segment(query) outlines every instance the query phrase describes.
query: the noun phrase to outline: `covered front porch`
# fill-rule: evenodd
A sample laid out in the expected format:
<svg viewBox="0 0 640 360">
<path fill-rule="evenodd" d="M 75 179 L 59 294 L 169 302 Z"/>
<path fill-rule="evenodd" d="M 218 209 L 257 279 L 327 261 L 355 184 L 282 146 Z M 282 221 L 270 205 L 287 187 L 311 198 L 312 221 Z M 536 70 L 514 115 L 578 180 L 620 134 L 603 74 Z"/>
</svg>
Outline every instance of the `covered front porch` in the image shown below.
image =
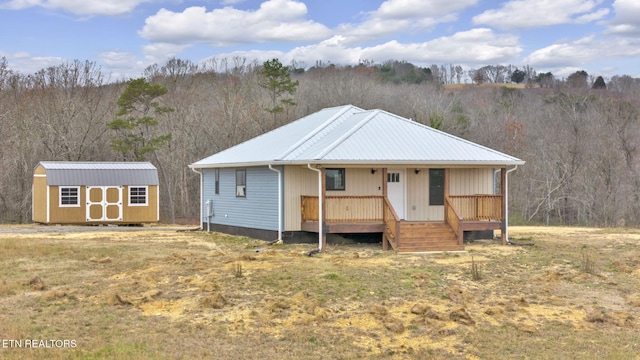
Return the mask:
<svg viewBox="0 0 640 360">
<path fill-rule="evenodd" d="M 505 227 L 504 215 L 506 211 L 506 192 L 505 183 L 506 169 L 501 169 L 501 194 L 491 194 L 450 195 L 450 169 L 444 169 L 443 193 L 442 218 L 437 220 L 421 219 L 406 219 L 399 215 L 388 195 L 387 180 L 387 168 L 383 169 L 382 195 L 328 195 L 323 191 L 320 197 L 303 195 L 300 197 L 301 211 L 301 230 L 318 233 L 322 231 L 324 245 L 326 233 L 383 233 L 383 249 L 392 249 L 399 252 L 455 251 L 464 250 L 463 236 L 465 231 L 496 230 Z M 506 244 L 505 231 L 501 231 L 503 235 L 502 241 Z"/>
</svg>

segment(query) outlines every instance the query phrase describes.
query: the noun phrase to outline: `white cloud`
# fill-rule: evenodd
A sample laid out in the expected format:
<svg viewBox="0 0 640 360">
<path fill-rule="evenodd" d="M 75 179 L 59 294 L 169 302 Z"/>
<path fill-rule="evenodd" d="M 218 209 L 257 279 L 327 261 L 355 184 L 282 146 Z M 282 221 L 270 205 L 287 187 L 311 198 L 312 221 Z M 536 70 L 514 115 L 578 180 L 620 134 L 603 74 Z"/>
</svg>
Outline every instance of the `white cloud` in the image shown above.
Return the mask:
<svg viewBox="0 0 640 360">
<path fill-rule="evenodd" d="M 356 65 L 360 60 L 367 59 L 379 63 L 389 59 L 400 60 L 405 60 L 419 66 L 428 66 L 435 63 L 455 63 L 470 66 L 476 66 L 499 63 L 508 63 L 514 61 L 522 50 L 516 37 L 511 35 L 504 35 L 498 36 L 489 29 L 473 29 L 468 31 L 457 33 L 451 36 L 438 38 L 424 43 L 402 43 L 395 40 L 371 47 L 348 47 L 349 42 L 343 36 L 337 36 L 315 45 L 295 48 L 286 54 L 285 58 L 288 62 L 292 60 L 309 64 L 314 64 L 318 59 L 326 63 L 347 64 Z"/>
<path fill-rule="evenodd" d="M 372 17 L 386 19 L 417 19 L 426 17 L 434 19 L 461 11 L 468 7 L 476 4 L 479 0 L 387 0 L 381 4 L 379 8 L 372 13 Z"/>
<path fill-rule="evenodd" d="M 154 43 L 149 45 L 145 45 L 143 48 L 143 53 L 145 54 L 145 58 L 151 63 L 162 63 L 168 59 L 174 57 L 184 50 L 190 46 L 188 45 L 179 45 L 168 43 Z"/>
<path fill-rule="evenodd" d="M 358 47 L 350 47 L 346 46 L 347 42 L 344 36 L 334 36 L 334 37 L 314 45 L 294 48 L 285 55 L 286 62 L 289 62 L 293 60 L 308 64 L 315 64 L 317 60 L 325 63 L 344 64 L 357 64 L 362 55 L 362 49 Z"/>
<path fill-rule="evenodd" d="M 502 29 L 509 29 L 526 28 L 557 25 L 571 23 L 582 23 L 589 22 L 601 19 L 609 13 L 609 9 L 596 7 L 602 3 L 602 0 L 512 0 L 503 4 L 501 8 L 497 9 L 487 10 L 479 15 L 473 17 L 473 24 L 483 24 Z"/>
<path fill-rule="evenodd" d="M 66 61 L 65 59 L 58 57 L 35 57 L 27 52 L 17 52 L 13 53 L 0 53 L 0 55 L 6 58 L 9 64 L 9 68 L 14 71 L 24 74 L 31 74 L 46 68 L 59 65 Z"/>
<path fill-rule="evenodd" d="M 163 9 L 146 19 L 144 28 L 139 32 L 140 36 L 153 42 L 178 43 L 198 42 L 219 46 L 225 46 L 244 43 L 258 43 L 272 41 L 292 42 L 297 41 L 315 41 L 323 39 L 330 35 L 330 30 L 322 24 L 306 19 L 307 9 L 304 3 L 293 0 L 269 0 L 262 3 L 259 9 L 254 11 L 245 11 L 236 9 L 232 7 L 226 7 L 208 12 L 205 7 L 190 7 L 179 13 Z"/>
<path fill-rule="evenodd" d="M 124 69 L 131 68 L 132 64 L 136 63 L 136 56 L 132 54 L 124 52 L 109 51 L 98 54 L 98 57 L 107 67 L 115 69 Z"/>
<path fill-rule="evenodd" d="M 457 33 L 451 36 L 438 38 L 424 43 L 404 44 L 393 41 L 364 50 L 362 58 L 371 59 L 382 61 L 391 58 L 404 60 L 425 65 L 436 63 L 458 63 L 470 66 L 511 62 L 519 55 L 522 50 L 516 37 L 512 35 L 505 35 L 497 36 L 491 29 L 480 28 Z"/>
<path fill-rule="evenodd" d="M 111 16 L 122 15 L 130 13 L 140 4 L 151 1 L 152 0 L 10 0 L 0 5 L 0 9 L 4 9 L 19 10 L 34 7 L 40 7 L 53 10 L 62 10 L 77 15 L 89 16 L 98 15 L 106 15 Z"/>
<path fill-rule="evenodd" d="M 583 66 L 595 61 L 603 60 L 604 62 L 618 58 L 635 57 L 640 56 L 640 39 L 613 39 L 602 40 L 591 36 L 582 38 L 574 42 L 554 44 L 544 48 L 535 51 L 525 58 L 524 62 L 531 65 L 536 68 L 566 68 L 578 65 Z"/>
<path fill-rule="evenodd" d="M 107 74 L 110 80 L 126 80 L 133 78 L 140 77 L 144 72 L 144 70 L 149 64 L 138 60 L 135 55 L 127 52 L 110 51 L 98 54 L 98 58 L 100 59 L 100 64 L 103 69 L 105 74 Z"/>
<path fill-rule="evenodd" d="M 354 44 L 362 42 L 378 40 L 378 39 L 405 31 L 411 27 L 412 22 L 408 20 L 396 19 L 383 19 L 373 18 L 375 19 L 370 19 L 360 24 L 342 24 L 336 29 L 336 33 L 341 35 L 343 37 L 342 41 Z"/>
<path fill-rule="evenodd" d="M 432 28 L 440 23 L 451 22 L 457 20 L 457 13 L 476 4 L 478 0 L 387 0 L 381 4 L 378 9 L 367 14 L 366 20 L 358 24 L 342 24 L 335 31 L 346 37 L 345 41 L 352 44 L 361 42 L 377 40 L 403 32 L 423 32 Z"/>
<path fill-rule="evenodd" d="M 615 17 L 605 33 L 611 34 L 615 34 L 636 36 L 640 36 L 640 3 L 636 0 L 616 0 L 613 4 L 615 11 Z"/>
<path fill-rule="evenodd" d="M 610 12 L 610 10 L 606 8 L 602 8 L 595 11 L 575 18 L 575 22 L 579 24 L 584 24 L 596 21 L 602 19 L 607 16 Z"/>
</svg>

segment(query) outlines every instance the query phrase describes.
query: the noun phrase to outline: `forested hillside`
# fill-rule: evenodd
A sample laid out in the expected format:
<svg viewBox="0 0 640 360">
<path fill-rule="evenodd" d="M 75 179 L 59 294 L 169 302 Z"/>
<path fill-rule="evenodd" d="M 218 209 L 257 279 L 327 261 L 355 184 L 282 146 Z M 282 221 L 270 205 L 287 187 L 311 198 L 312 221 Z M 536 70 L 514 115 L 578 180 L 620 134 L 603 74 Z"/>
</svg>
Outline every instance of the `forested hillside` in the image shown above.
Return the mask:
<svg viewBox="0 0 640 360">
<path fill-rule="evenodd" d="M 199 177 L 186 167 L 190 163 L 325 107 L 351 104 L 367 109 L 383 109 L 513 155 L 528 162 L 509 177 L 511 223 L 533 222 L 550 224 L 619 225 L 633 226 L 640 224 L 640 79 L 622 75 L 605 80 L 580 71 L 564 79 L 557 79 L 550 73 L 537 74 L 532 69 L 498 66 L 466 71 L 453 65 L 419 68 L 404 62 L 391 61 L 380 65 L 364 63 L 353 68 L 319 64 L 309 69 L 287 68 L 292 80 L 299 82 L 290 96 L 291 101 L 276 112 L 274 92 L 265 85 L 262 65 L 238 59 L 212 60 L 202 66 L 178 59 L 150 67 L 140 76 L 167 89 L 167 93 L 155 99 L 163 106 L 174 110 L 157 114 L 158 125 L 146 128 L 149 136 L 171 135 L 171 139 L 147 159 L 163 168 L 170 188 L 162 190 L 161 201 L 166 205 L 170 190 L 176 217 L 195 219 L 198 215 Z M 43 160 L 102 161 L 134 160 L 123 153 L 114 151 L 110 145 L 119 132 L 106 125 L 118 117 L 118 101 L 128 82 L 111 80 L 92 62 L 71 62 L 30 74 L 15 73 L 8 68 L 6 60 L 0 59 L 0 222 L 31 222 L 31 184 L 34 165 Z M 165 205 L 161 217 L 167 222 L 172 216 Z"/>
</svg>

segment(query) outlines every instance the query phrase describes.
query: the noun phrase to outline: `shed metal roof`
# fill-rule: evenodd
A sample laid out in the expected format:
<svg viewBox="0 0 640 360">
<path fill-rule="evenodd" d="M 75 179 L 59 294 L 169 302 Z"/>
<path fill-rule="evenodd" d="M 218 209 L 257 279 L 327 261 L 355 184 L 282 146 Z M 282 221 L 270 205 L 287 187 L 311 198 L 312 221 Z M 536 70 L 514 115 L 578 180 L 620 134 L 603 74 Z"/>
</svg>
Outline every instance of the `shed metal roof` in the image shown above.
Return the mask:
<svg viewBox="0 0 640 360">
<path fill-rule="evenodd" d="M 425 165 L 479 165 L 496 166 L 521 165 L 525 162 L 514 157 L 382 110 L 364 110 L 352 105 L 346 105 L 341 107 L 327 108 L 189 165 L 193 168 L 224 167 L 276 164 L 399 164 Z"/>
<path fill-rule="evenodd" d="M 110 186 L 133 185 L 143 186 L 146 185 L 158 185 L 158 179 L 157 170 L 150 162 L 77 162 L 55 161 L 43 161 L 39 163 L 46 171 L 47 184 L 50 186 L 67 185 L 85 186 Z"/>
</svg>

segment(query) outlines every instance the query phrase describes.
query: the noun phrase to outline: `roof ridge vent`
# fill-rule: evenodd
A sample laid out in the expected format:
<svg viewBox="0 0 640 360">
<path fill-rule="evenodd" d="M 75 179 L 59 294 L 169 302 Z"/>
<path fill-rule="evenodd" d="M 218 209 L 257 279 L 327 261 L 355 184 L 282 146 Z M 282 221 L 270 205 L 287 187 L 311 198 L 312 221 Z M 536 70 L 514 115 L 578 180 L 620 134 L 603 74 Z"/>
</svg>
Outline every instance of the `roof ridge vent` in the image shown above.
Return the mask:
<svg viewBox="0 0 640 360">
<path fill-rule="evenodd" d="M 333 150 L 363 126 L 373 118 L 381 112 L 381 110 L 368 110 L 372 112 L 368 115 L 349 130 L 328 146 L 319 154 L 316 160 L 321 159 Z"/>
<path fill-rule="evenodd" d="M 280 160 L 283 159 L 297 149 L 303 144 L 312 138 L 332 123 L 342 117 L 344 114 L 353 109 L 359 109 L 353 105 L 346 105 L 343 109 L 328 119 L 319 126 L 302 138 L 295 143 L 281 154 L 280 154 L 276 160 Z"/>
</svg>

